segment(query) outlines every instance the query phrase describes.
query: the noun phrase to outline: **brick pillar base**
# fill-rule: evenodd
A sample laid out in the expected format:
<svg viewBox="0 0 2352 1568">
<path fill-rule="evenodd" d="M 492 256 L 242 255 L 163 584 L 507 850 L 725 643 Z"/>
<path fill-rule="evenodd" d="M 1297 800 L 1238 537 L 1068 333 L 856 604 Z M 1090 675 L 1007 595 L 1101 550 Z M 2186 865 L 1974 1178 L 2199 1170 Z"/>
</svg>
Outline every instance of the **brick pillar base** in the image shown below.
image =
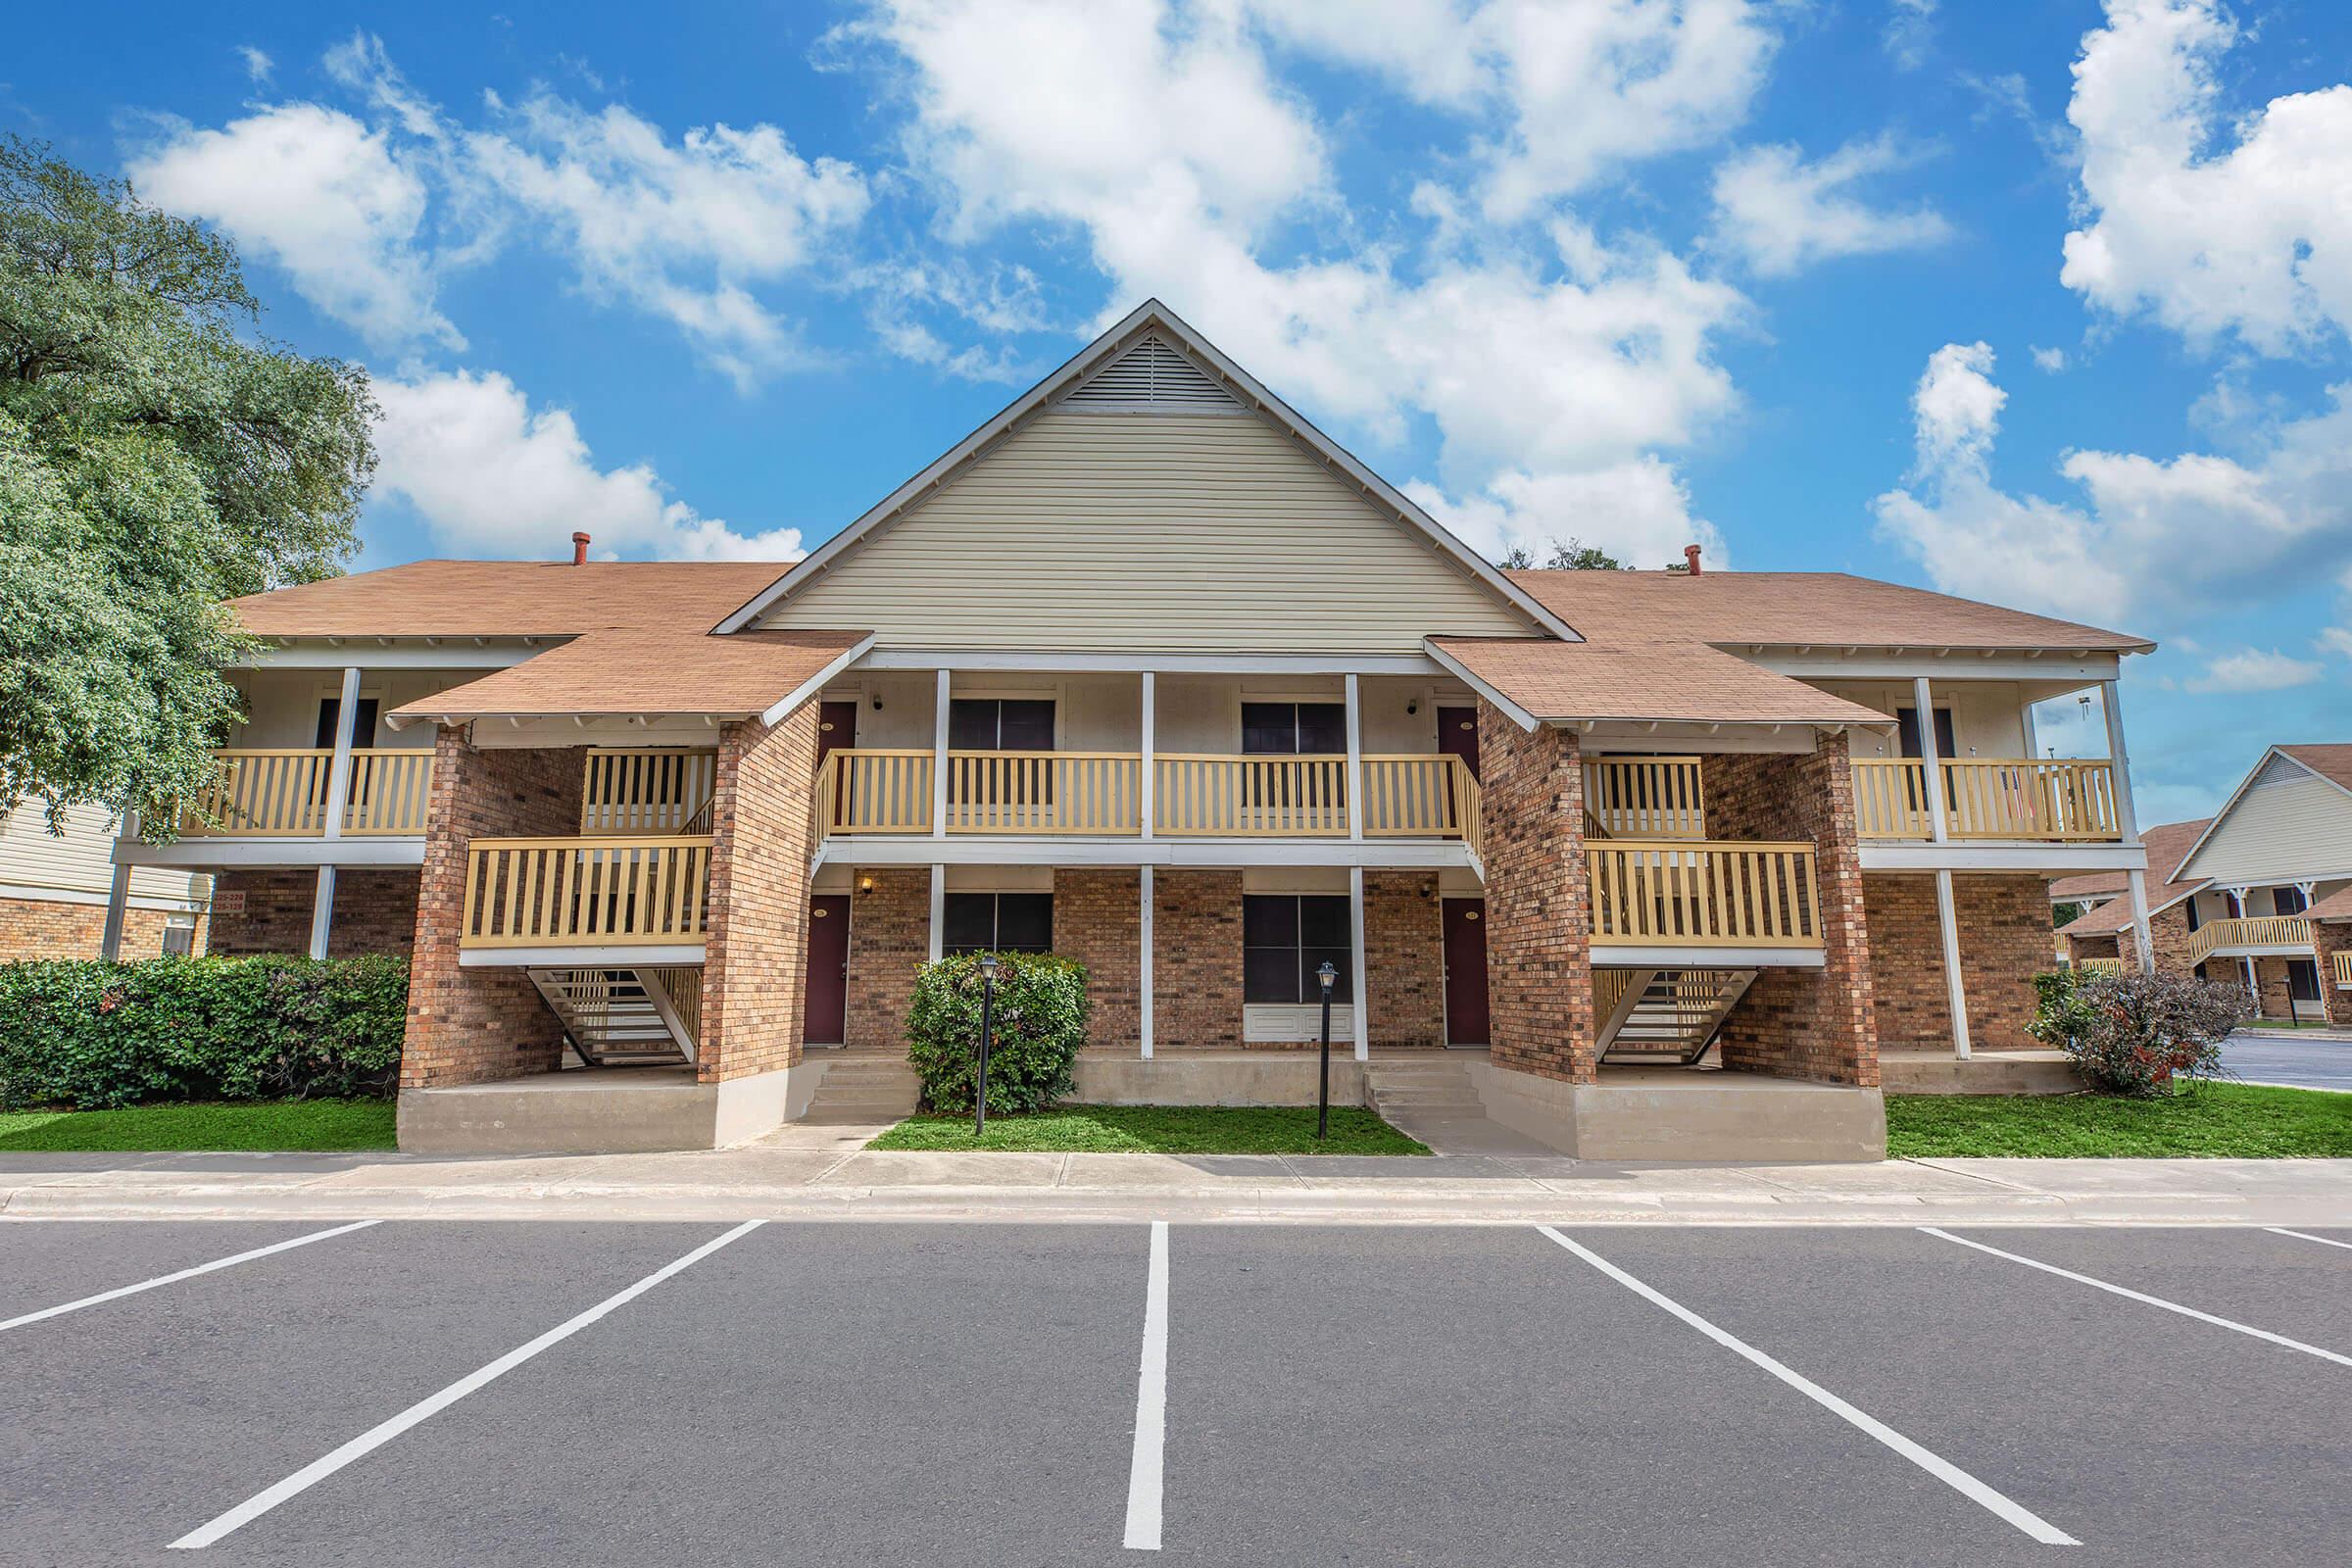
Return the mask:
<svg viewBox="0 0 2352 1568">
<path fill-rule="evenodd" d="M 698 1079 L 707 1084 L 789 1068 L 800 1060 L 803 1048 L 811 798 L 817 729 L 816 705 L 810 701 L 771 727 L 755 720 L 724 725 L 717 756 L 711 808 L 712 847 Z"/>
<path fill-rule="evenodd" d="M 1060 868 L 1054 872 L 1053 890 L 1053 947 L 1055 954 L 1086 965 L 1091 1007 L 1086 1049 L 1140 1055 L 1141 1038 L 1141 879 L 1139 871 Z"/>
<path fill-rule="evenodd" d="M 1240 871 L 1162 870 L 1154 874 L 1154 1051 L 1242 1049 L 1244 999 L 1243 876 Z"/>
<path fill-rule="evenodd" d="M 850 933 L 845 1050 L 906 1054 L 905 1024 L 918 969 L 928 956 L 930 869 L 926 868 L 855 871 Z"/>
<path fill-rule="evenodd" d="M 1478 716 L 1483 801 L 1492 1063 L 1497 1067 L 1575 1084 L 1595 1080 L 1588 872 L 1583 851 L 1584 798 L 1580 749 L 1575 735 L 1545 726 L 1529 733 L 1481 698 Z"/>
<path fill-rule="evenodd" d="M 2352 1027 L 2352 990 L 2339 989 L 2334 968 L 2335 955 L 2352 950 L 2352 922 L 2315 921 L 2313 926 L 2321 991 L 2328 1022 L 2340 1027 Z"/>
</svg>

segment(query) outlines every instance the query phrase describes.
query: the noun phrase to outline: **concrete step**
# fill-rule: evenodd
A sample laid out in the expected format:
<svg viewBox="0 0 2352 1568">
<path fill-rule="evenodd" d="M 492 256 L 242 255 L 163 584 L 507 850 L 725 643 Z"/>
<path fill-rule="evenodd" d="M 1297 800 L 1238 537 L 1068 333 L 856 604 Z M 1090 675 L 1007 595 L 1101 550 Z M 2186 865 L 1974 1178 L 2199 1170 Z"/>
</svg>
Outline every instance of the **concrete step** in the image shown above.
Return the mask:
<svg viewBox="0 0 2352 1568">
<path fill-rule="evenodd" d="M 1476 1108 L 1481 1102 L 1476 1095 L 1465 1086 L 1449 1086 L 1443 1088 L 1396 1090 L 1380 1087 L 1373 1088 L 1372 1097 L 1376 1104 L 1384 1106 L 1458 1106 Z"/>
</svg>

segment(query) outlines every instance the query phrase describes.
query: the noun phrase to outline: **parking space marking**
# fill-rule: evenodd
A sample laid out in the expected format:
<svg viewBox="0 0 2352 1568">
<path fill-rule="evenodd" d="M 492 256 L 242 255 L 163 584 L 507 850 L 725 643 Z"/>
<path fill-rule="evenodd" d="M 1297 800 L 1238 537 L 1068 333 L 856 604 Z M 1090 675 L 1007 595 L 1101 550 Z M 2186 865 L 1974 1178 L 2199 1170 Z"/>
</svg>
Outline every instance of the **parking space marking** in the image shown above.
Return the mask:
<svg viewBox="0 0 2352 1568">
<path fill-rule="evenodd" d="M 766 1223 L 762 1218 L 741 1223 L 571 1318 L 411 1406 L 205 1524 L 169 1544 L 172 1549 L 195 1549 L 207 1547 L 474 1392 Z"/>
<path fill-rule="evenodd" d="M 1169 1247 L 1168 1222 L 1157 1219 L 1151 1224 L 1146 1304 L 1124 1542 L 1129 1549 L 1157 1550 L 1161 1548 L 1168 1324 Z"/>
<path fill-rule="evenodd" d="M 2134 1300 L 2347 1366 L 2352 1366 L 2352 1357 L 2249 1325 L 2216 1315 L 2020 1254 L 2003 1250 L 1934 1227 L 1918 1227 L 1924 1233 Z"/>
<path fill-rule="evenodd" d="M 2294 1238 L 2341 1249 L 2352 1250 L 2352 1242 L 2317 1236 L 2295 1230 L 2279 1227 L 2263 1227 L 2268 1233 L 2281 1236 Z"/>
<path fill-rule="evenodd" d="M 26 1313 L 0 1322 L 2 1332 L 93 1306 L 360 1230 L 382 1223 L 369 1219 L 311 1233 L 33 1312 Z"/>
<path fill-rule="evenodd" d="M 1546 1224 L 1535 1228 L 1560 1246 L 1612 1279 L 1772 1375 L 2036 1541 L 2046 1544 L 2081 1545 L 2081 1542 L 1965 1471 L 1676 1301 Z"/>
</svg>

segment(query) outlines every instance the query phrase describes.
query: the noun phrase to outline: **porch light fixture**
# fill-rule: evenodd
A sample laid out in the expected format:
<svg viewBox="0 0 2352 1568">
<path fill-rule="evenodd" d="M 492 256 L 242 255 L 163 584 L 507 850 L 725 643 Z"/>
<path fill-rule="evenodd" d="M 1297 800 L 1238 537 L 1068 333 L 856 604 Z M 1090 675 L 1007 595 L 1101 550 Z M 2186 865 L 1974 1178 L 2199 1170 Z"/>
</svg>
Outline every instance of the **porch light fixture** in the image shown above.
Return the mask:
<svg viewBox="0 0 2352 1568">
<path fill-rule="evenodd" d="M 1332 999 L 1337 975 L 1335 966 L 1327 959 L 1316 971 L 1321 993 L 1320 1066 L 1317 1141 L 1327 1139 L 1328 1126 Z"/>
<path fill-rule="evenodd" d="M 984 986 L 980 1040 L 978 1053 L 975 1132 L 975 1142 L 984 1138 L 987 1107 L 987 1075 L 993 1024 L 993 1004 L 1000 959 L 994 953 L 984 952 L 976 959 Z"/>
</svg>

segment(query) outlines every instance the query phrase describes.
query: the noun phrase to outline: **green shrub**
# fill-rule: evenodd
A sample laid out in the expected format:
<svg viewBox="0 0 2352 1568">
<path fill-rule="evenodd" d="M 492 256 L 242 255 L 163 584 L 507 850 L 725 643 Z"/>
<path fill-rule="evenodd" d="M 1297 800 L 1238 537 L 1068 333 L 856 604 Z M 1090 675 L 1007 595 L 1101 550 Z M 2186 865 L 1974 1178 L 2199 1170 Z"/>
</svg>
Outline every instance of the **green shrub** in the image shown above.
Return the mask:
<svg viewBox="0 0 2352 1568">
<path fill-rule="evenodd" d="M 405 1026 L 409 976 L 406 958 L 382 956 L 343 959 L 173 957 L 120 964 L 89 960 L 0 963 L 0 1109 L 41 1105 L 108 1108 L 158 1101 L 388 1096 L 395 1082 Z"/>
<path fill-rule="evenodd" d="M 2091 1087 L 2117 1096 L 2149 1097 L 2169 1091 L 2177 1080 L 2221 1077 L 2221 1045 L 2250 1014 L 2249 999 L 2239 987 L 2171 973 L 2062 971 L 2035 975 L 2040 1006 L 2028 1031 L 2045 1044 L 2064 1049 Z"/>
<path fill-rule="evenodd" d="M 1052 956 L 1001 953 L 989 1064 L 988 1109 L 995 1114 L 1044 1109 L 1073 1091 L 1072 1061 L 1084 1042 L 1090 1007 L 1085 967 L 1074 960 Z M 909 1061 L 922 1080 L 924 1104 L 942 1112 L 969 1112 L 974 1105 L 983 990 L 976 955 L 959 955 L 920 968 L 906 1022 Z"/>
</svg>

